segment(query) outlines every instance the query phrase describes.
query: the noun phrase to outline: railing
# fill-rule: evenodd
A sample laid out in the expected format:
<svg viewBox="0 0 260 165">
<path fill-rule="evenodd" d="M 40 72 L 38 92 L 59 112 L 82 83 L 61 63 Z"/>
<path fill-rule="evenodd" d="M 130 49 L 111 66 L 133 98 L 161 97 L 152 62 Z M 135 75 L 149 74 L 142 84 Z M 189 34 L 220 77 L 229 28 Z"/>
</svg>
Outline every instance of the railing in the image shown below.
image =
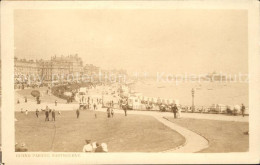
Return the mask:
<svg viewBox="0 0 260 165">
<path fill-rule="evenodd" d="M 178 109 L 185 113 L 204 113 L 221 114 L 229 114 L 227 113 L 236 114 L 241 114 L 241 110 L 234 111 L 232 108 L 230 112 L 227 111 L 227 106 L 225 105 L 220 105 L 215 107 L 211 106 L 195 106 L 195 110 L 193 112 L 190 106 L 180 106 Z M 159 105 L 155 105 L 151 107 L 148 106 L 144 104 L 139 104 L 141 105 L 137 105 L 130 108 L 133 110 L 146 111 L 159 111 L 172 112 L 171 108 L 170 108 L 166 106 L 164 110 L 160 108 L 160 106 Z M 116 109 L 122 109 L 118 103 L 114 103 L 114 106 L 112 106 Z M 249 107 L 246 107 L 245 112 L 245 114 L 249 114 L 248 111 L 249 111 Z M 109 103 L 105 103 L 104 105 L 105 107 L 109 107 L 110 105 Z"/>
</svg>

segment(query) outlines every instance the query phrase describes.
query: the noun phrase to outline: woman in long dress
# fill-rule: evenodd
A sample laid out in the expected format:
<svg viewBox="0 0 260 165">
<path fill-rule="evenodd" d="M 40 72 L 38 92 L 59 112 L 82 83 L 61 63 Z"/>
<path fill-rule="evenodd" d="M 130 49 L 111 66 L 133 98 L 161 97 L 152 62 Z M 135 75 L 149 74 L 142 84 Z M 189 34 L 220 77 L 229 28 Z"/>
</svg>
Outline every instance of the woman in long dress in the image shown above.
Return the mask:
<svg viewBox="0 0 260 165">
<path fill-rule="evenodd" d="M 177 107 L 177 118 L 181 118 L 181 108 L 179 106 L 175 106 Z"/>
</svg>

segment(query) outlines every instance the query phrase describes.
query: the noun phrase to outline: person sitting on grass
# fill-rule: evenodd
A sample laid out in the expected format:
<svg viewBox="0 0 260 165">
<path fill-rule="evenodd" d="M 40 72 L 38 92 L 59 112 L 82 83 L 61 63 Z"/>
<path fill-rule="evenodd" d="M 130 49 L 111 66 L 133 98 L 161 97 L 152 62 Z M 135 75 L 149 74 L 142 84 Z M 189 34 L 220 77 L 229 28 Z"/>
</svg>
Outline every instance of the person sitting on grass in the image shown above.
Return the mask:
<svg viewBox="0 0 260 165">
<path fill-rule="evenodd" d="M 105 152 L 102 147 L 99 143 L 96 143 L 96 147 L 95 152 Z"/>
<path fill-rule="evenodd" d="M 85 140 L 86 144 L 85 146 L 84 144 L 83 151 L 84 152 L 92 152 L 93 148 L 90 142 L 92 141 L 90 140 Z"/>
<path fill-rule="evenodd" d="M 27 152 L 28 150 L 25 144 L 26 143 L 21 143 L 20 145 L 17 143 L 16 142 L 15 148 L 15 152 Z"/>
<path fill-rule="evenodd" d="M 105 143 L 101 143 L 102 150 L 105 152 L 108 152 L 107 144 Z"/>
</svg>

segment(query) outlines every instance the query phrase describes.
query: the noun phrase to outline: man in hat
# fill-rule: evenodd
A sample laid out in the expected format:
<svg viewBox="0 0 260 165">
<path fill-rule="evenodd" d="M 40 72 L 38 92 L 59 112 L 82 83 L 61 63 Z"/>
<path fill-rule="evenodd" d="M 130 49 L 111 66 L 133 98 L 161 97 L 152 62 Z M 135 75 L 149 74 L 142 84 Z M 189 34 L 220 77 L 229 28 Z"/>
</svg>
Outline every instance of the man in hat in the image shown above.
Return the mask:
<svg viewBox="0 0 260 165">
<path fill-rule="evenodd" d="M 245 107 L 243 103 L 241 106 L 241 111 L 243 118 L 245 115 Z"/>
<path fill-rule="evenodd" d="M 174 118 L 177 118 L 177 114 L 176 116 L 177 112 L 177 105 L 175 103 L 174 106 L 173 105 L 172 110 L 174 114 Z"/>
<path fill-rule="evenodd" d="M 55 110 L 53 108 L 52 113 L 52 121 L 55 121 Z"/>
<path fill-rule="evenodd" d="M 99 143 L 96 143 L 96 147 L 95 152 L 104 152 L 103 148 L 102 147 Z"/>
<path fill-rule="evenodd" d="M 39 115 L 39 110 L 37 108 L 36 110 L 36 115 L 37 119 Z"/>
<path fill-rule="evenodd" d="M 76 111 L 77 118 L 79 118 L 80 112 L 78 108 Z"/>
<path fill-rule="evenodd" d="M 92 141 L 90 140 L 85 140 L 86 144 L 85 146 L 84 144 L 83 151 L 84 152 L 92 152 L 93 148 L 90 142 Z"/>
<path fill-rule="evenodd" d="M 114 115 L 114 111 L 112 107 L 111 109 L 111 115 L 112 119 Z"/>
<path fill-rule="evenodd" d="M 110 107 L 108 107 L 107 110 L 107 117 L 110 118 L 111 110 L 110 112 Z"/>
<path fill-rule="evenodd" d="M 47 105 L 45 111 L 45 117 L 46 115 L 45 121 L 49 121 L 49 109 Z"/>
</svg>

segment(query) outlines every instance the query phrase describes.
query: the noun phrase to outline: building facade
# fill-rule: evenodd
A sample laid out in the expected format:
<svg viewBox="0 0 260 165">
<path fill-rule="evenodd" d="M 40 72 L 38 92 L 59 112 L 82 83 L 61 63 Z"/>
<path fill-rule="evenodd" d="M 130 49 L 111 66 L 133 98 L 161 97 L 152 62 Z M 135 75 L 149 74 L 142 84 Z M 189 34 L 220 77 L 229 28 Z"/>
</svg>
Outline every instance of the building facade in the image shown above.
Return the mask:
<svg viewBox="0 0 260 165">
<path fill-rule="evenodd" d="M 51 60 L 29 60 L 14 58 L 14 62 L 15 82 L 23 81 L 27 82 L 28 79 L 33 77 L 44 81 L 49 81 L 61 79 L 61 77 L 65 77 L 69 75 L 78 76 L 82 75 L 84 70 L 83 67 L 83 63 L 81 58 L 76 54 L 74 55 L 63 56 L 57 57 L 55 56 L 51 57 Z"/>
</svg>

